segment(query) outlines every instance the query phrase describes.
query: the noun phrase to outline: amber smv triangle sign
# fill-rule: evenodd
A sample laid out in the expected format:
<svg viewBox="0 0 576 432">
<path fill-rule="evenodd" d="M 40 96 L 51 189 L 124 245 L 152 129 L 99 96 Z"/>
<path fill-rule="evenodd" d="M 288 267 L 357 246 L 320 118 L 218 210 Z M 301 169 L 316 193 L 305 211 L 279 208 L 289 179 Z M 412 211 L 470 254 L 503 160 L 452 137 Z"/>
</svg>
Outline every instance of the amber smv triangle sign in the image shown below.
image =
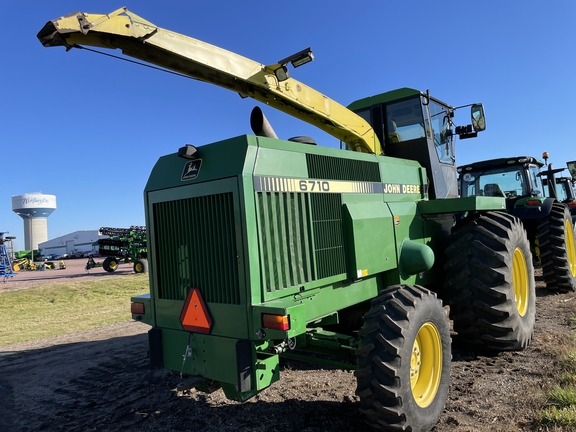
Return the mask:
<svg viewBox="0 0 576 432">
<path fill-rule="evenodd" d="M 198 288 L 191 288 L 189 292 L 180 316 L 180 320 L 184 329 L 190 332 L 202 333 L 206 334 L 210 332 L 212 321 L 205 303 Z"/>
</svg>

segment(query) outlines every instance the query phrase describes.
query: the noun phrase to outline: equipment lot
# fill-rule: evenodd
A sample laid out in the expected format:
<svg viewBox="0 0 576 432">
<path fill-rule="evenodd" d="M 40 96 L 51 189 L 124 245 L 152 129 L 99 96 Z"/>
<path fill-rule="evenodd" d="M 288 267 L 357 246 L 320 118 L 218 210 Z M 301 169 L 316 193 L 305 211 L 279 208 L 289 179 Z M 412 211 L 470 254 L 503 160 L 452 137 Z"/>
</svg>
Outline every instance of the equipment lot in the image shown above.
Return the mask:
<svg viewBox="0 0 576 432">
<path fill-rule="evenodd" d="M 85 269 L 88 258 L 79 258 L 77 259 L 65 259 L 66 269 L 52 269 L 43 271 L 39 270 L 32 271 L 26 270 L 19 271 L 14 277 L 7 279 L 5 283 L 0 281 L 0 291 L 24 289 L 41 284 L 50 283 L 66 283 L 67 280 L 79 278 L 87 280 L 104 277 L 119 276 L 129 274 L 133 274 L 133 268 L 132 264 L 121 264 L 113 274 L 107 272 L 101 267 L 96 267 L 87 271 Z M 95 262 L 102 262 L 104 257 L 94 258 Z M 57 264 L 59 261 L 51 261 Z M 35 263 L 39 266 L 40 263 Z"/>
</svg>

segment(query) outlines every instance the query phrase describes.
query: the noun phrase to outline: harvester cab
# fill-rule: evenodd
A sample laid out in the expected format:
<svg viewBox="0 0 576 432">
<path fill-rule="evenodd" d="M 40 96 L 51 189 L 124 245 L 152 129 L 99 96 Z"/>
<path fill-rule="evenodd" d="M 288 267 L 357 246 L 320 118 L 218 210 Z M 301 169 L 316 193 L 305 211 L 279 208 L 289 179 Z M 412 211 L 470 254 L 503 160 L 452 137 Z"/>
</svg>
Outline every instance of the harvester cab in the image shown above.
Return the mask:
<svg viewBox="0 0 576 432">
<path fill-rule="evenodd" d="M 424 93 L 407 88 L 397 90 L 359 100 L 347 107 L 366 120 L 374 129 L 376 135 L 383 145 L 385 155 L 393 157 L 418 161 L 428 174 L 428 194 L 430 199 L 455 198 L 459 195 L 455 163 L 453 119 L 456 108 L 448 105 L 430 96 L 429 92 Z M 464 126 L 456 126 L 455 133 L 462 139 L 476 137 L 478 132 L 485 130 L 486 123 L 483 105 L 479 103 L 465 106 L 471 107 L 471 124 Z"/>
<path fill-rule="evenodd" d="M 356 101 L 347 108 L 289 76 L 287 64 L 300 65 L 313 59 L 309 48 L 269 66 L 159 27 L 123 8 L 109 14 L 74 13 L 47 23 L 37 36 L 44 46 L 120 48 L 124 54 L 232 90 L 312 124 L 346 144 L 350 151 L 308 144 L 310 139 L 279 140 L 259 110 L 253 111 L 252 124 L 255 135 L 241 135 L 210 144 L 185 146 L 157 160 L 144 191 L 150 293 L 132 297 L 132 317 L 149 325 L 150 365 L 171 370 L 186 378 L 178 388 L 211 392 L 221 388 L 229 399 L 245 402 L 280 379 L 280 357 L 355 370 L 360 406 L 367 422 L 375 429 L 430 430 L 442 413 L 448 392 L 451 357 L 450 325 L 440 298 L 449 304 L 455 330 L 464 342 L 493 351 L 524 349 L 531 341 L 535 317 L 535 282 L 530 247 L 520 220 L 506 213 L 504 197 L 458 197 L 454 153 L 454 135 L 469 139 L 486 128 L 482 104 L 471 105 L 471 125 L 453 128 L 453 107 L 417 90 L 403 88 Z M 456 224 L 456 213 L 468 214 Z"/>
</svg>

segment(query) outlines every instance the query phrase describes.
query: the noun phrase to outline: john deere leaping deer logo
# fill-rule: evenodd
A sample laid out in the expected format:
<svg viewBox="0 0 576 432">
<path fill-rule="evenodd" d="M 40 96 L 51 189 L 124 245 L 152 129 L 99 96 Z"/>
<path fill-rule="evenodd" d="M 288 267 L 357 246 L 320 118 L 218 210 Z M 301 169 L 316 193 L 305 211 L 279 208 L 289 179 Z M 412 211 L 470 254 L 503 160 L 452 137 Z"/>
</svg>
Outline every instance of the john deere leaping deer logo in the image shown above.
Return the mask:
<svg viewBox="0 0 576 432">
<path fill-rule="evenodd" d="M 185 164 L 181 177 L 182 182 L 183 181 L 195 179 L 199 174 L 202 161 L 201 159 L 197 159 L 189 161 Z"/>
</svg>

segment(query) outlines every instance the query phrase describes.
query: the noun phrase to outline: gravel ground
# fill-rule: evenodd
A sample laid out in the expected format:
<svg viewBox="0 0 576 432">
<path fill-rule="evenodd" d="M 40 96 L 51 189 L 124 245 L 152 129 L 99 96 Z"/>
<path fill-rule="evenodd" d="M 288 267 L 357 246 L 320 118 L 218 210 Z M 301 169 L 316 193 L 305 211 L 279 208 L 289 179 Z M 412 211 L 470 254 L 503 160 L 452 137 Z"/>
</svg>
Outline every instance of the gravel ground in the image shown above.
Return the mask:
<svg viewBox="0 0 576 432">
<path fill-rule="evenodd" d="M 183 393 L 174 390 L 180 378 L 165 371 L 148 370 L 146 325 L 134 321 L 13 345 L 0 347 L 0 431 L 185 431 L 369 431 L 358 411 L 358 399 L 355 393 L 355 379 L 352 372 L 317 367 L 294 361 L 283 361 L 280 381 L 244 404 L 228 401 L 220 390 L 211 394 L 192 392 Z M 537 431 L 536 412 L 543 400 L 541 390 L 554 385 L 558 352 L 562 352 L 572 332 L 569 318 L 576 310 L 575 294 L 549 295 L 538 275 L 537 319 L 534 341 L 525 351 L 486 356 L 459 347 L 455 339 L 450 392 L 444 412 L 433 431 Z M 26 288 L 33 281 L 65 282 L 66 278 L 120 277 L 133 271 L 128 265 L 115 275 L 108 275 L 101 268 L 83 272 L 82 263 L 70 260 L 68 269 L 32 273 L 29 278 L 17 276 L 0 288 L 0 302 L 2 290 Z"/>
</svg>

